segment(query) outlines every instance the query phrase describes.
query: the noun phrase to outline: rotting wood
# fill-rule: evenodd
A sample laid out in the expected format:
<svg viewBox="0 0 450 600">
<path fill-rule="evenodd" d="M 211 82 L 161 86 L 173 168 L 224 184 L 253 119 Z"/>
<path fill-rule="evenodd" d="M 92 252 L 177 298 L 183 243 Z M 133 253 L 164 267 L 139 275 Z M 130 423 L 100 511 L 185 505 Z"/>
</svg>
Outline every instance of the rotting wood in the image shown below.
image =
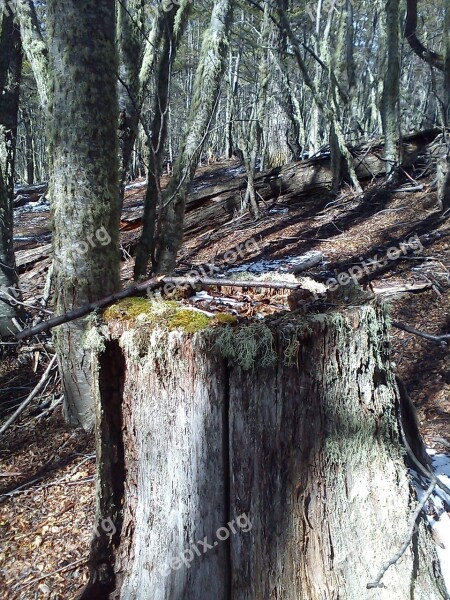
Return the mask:
<svg viewBox="0 0 450 600">
<path fill-rule="evenodd" d="M 419 525 L 412 548 L 384 575 L 385 588 L 365 589 L 387 557 L 393 555 L 404 535 L 410 510 L 411 491 L 395 406 L 399 396 L 389 358 L 386 315 L 381 305 L 365 305 L 335 313 L 320 314 L 263 324 L 272 340 L 271 355 L 263 344 L 248 371 L 241 366 L 239 345 L 228 350 L 229 363 L 211 336 L 222 331 L 202 331 L 195 335 L 132 326 L 119 320 L 109 321 L 105 354 L 100 351 L 98 377 L 110 382 L 110 344 L 123 352 L 124 382 L 121 404 L 125 479 L 123 498 L 96 516 L 98 528 L 102 519 L 114 521 L 114 512 L 120 507 L 118 526 L 109 546 L 113 556 L 91 554 L 91 580 L 114 568 L 112 600 L 137 600 L 142 597 L 214 600 L 230 596 L 238 600 L 276 597 L 285 600 L 317 600 L 341 596 L 349 600 L 410 600 L 411 585 L 418 600 L 441 600 L 445 598 L 435 553 L 423 524 Z M 110 498 L 116 472 L 98 480 L 101 498 Z M 99 396 L 100 431 L 110 393 Z M 226 330 L 229 340 L 252 325 L 246 323 Z M 82 600 L 99 598 L 88 587 Z M 102 438 L 106 457 L 108 437 Z M 229 532 L 220 540 L 217 532 Z"/>
<path fill-rule="evenodd" d="M 134 295 L 144 291 L 155 291 L 161 289 L 167 285 L 171 286 L 171 291 L 177 287 L 188 286 L 222 287 L 247 288 L 286 289 L 292 290 L 301 289 L 301 283 L 251 280 L 239 280 L 215 278 L 163 277 L 156 277 L 133 285 L 118 292 L 94 302 L 86 304 L 74 310 L 55 317 L 30 328 L 24 329 L 14 337 L 19 340 L 24 339 L 51 329 L 62 324 L 70 322 L 80 318 L 94 311 L 105 308 L 117 301 Z"/>
</svg>

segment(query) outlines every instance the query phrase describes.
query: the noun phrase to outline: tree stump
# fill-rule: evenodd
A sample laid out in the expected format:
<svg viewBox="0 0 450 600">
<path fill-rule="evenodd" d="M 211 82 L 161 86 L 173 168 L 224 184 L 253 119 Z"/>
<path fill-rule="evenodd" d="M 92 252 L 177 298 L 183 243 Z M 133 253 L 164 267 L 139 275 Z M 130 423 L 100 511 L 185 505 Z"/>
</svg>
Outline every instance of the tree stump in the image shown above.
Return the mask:
<svg viewBox="0 0 450 600">
<path fill-rule="evenodd" d="M 446 599 L 434 546 L 423 523 L 418 527 L 408 551 L 383 577 L 384 588 L 366 589 L 386 560 L 395 554 L 405 537 L 409 518 L 415 505 L 399 431 L 398 414 L 399 395 L 390 363 L 386 313 L 382 305 L 371 303 L 318 314 L 289 314 L 260 323 L 209 325 L 193 334 L 170 328 L 183 320 L 172 315 L 167 323 L 150 323 L 141 316 L 131 321 L 113 314 L 108 323 L 108 341 L 97 347 L 98 419 L 97 521 L 91 552 L 91 579 L 81 598 L 176 600 L 269 600 L 376 600 Z"/>
</svg>

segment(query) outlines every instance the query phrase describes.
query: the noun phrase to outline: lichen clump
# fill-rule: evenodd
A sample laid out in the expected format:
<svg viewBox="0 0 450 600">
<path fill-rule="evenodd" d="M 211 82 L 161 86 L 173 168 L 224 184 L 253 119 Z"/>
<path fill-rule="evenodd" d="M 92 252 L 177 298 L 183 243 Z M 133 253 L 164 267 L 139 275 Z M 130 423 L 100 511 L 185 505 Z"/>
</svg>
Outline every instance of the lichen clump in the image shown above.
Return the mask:
<svg viewBox="0 0 450 600">
<path fill-rule="evenodd" d="M 249 325 L 236 328 L 226 327 L 221 331 L 217 339 L 217 345 L 222 355 L 232 363 L 238 365 L 244 370 L 248 370 L 255 366 L 262 367 L 267 367 L 275 363 L 277 356 L 274 349 L 274 341 L 272 332 L 264 323 L 253 323 Z"/>
</svg>

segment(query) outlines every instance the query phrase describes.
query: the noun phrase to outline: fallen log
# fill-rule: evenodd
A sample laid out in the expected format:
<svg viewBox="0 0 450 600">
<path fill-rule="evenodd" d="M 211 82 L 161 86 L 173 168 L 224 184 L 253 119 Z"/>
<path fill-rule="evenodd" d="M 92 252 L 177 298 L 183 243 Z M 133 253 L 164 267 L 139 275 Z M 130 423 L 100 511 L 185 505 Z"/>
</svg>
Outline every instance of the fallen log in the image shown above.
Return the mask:
<svg viewBox="0 0 450 600">
<path fill-rule="evenodd" d="M 236 166 L 229 168 L 222 168 L 194 179 L 187 201 L 185 219 L 185 234 L 194 235 L 204 230 L 215 228 L 228 221 L 241 207 L 247 185 L 244 169 Z M 313 200 L 331 190 L 333 178 L 329 154 L 325 154 L 312 159 L 296 162 L 255 174 L 255 194 L 264 202 L 276 201 L 282 197 L 283 202 Z M 351 149 L 356 173 L 361 182 L 386 174 L 386 164 L 383 158 L 384 144 L 380 141 L 370 145 L 366 145 Z M 426 147 L 441 131 L 436 129 L 405 136 L 403 140 L 403 153 L 405 164 L 411 164 L 423 152 Z M 141 216 L 130 220 L 141 225 Z"/>
<path fill-rule="evenodd" d="M 244 169 L 237 164 L 232 164 L 207 173 L 194 179 L 188 198 L 184 226 L 186 235 L 194 235 L 209 229 L 216 229 L 228 221 L 240 210 L 247 185 Z M 311 201 L 331 190 L 332 182 L 332 173 L 329 155 L 323 155 L 312 159 L 293 163 L 255 174 L 255 188 L 257 196 L 264 202 L 275 202 L 280 198 L 287 203 L 292 202 Z M 351 149 L 358 178 L 362 181 L 386 174 L 385 163 L 382 157 L 384 144 L 378 142 L 369 145 Z M 403 141 L 404 160 L 408 163 L 415 160 L 425 149 L 427 145 L 439 134 L 441 130 L 431 130 L 406 136 Z M 132 216 L 127 218 L 127 208 L 125 200 L 121 224 L 121 231 L 137 230 L 142 224 L 142 215 L 133 210 Z M 18 257 L 21 269 L 39 260 L 39 250 L 35 253 L 28 250 Z M 145 182 L 139 182 L 126 187 L 131 190 L 145 187 Z M 128 251 L 134 244 L 137 238 L 134 236 L 126 246 Z M 42 258 L 48 258 L 47 247 L 43 252 Z"/>
<path fill-rule="evenodd" d="M 43 182 L 34 185 L 24 186 L 16 186 L 14 190 L 14 194 L 13 207 L 16 208 L 23 206 L 30 202 L 37 202 L 41 200 L 46 193 L 48 188 L 48 182 Z"/>
</svg>

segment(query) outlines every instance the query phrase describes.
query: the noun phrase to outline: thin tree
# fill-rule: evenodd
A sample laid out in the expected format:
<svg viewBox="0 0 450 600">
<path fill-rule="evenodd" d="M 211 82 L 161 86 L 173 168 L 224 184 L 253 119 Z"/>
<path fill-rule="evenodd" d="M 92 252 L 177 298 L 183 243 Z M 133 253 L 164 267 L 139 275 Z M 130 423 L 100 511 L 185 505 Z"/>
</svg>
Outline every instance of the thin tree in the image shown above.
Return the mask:
<svg viewBox="0 0 450 600">
<path fill-rule="evenodd" d="M 398 110 L 399 88 L 400 62 L 400 38 L 399 15 L 399 0 L 388 0 L 386 4 L 386 26 L 387 48 L 387 67 L 385 72 L 381 108 L 381 114 L 385 139 L 385 145 L 384 156 L 387 163 L 387 173 L 393 172 L 398 163 L 398 154 L 396 143 L 399 136 L 399 117 Z"/>
</svg>

